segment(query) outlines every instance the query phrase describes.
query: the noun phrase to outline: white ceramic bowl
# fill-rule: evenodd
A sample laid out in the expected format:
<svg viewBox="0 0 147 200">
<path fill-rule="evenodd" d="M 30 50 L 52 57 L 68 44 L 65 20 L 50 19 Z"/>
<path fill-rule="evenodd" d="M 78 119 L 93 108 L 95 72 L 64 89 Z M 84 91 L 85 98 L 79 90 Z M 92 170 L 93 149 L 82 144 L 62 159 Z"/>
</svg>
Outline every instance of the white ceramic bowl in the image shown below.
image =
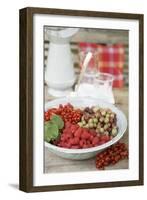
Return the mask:
<svg viewBox="0 0 147 200">
<path fill-rule="evenodd" d="M 45 145 L 48 149 L 50 151 L 61 157 L 69 159 L 78 160 L 82 160 L 87 159 L 93 157 L 99 152 L 114 144 L 115 143 L 120 140 L 120 139 L 124 134 L 127 128 L 127 120 L 125 116 L 121 110 L 120 110 L 115 106 L 106 102 L 102 101 L 98 99 L 92 98 L 86 97 L 88 98 L 82 97 L 65 97 L 67 98 L 62 98 L 51 101 L 45 104 L 45 111 L 50 108 L 54 107 L 58 107 L 59 104 L 63 104 L 63 105 L 69 102 L 73 105 L 77 107 L 81 107 L 94 106 L 98 105 L 100 107 L 105 108 L 109 108 L 114 112 L 115 112 L 117 116 L 117 120 L 118 132 L 117 136 L 108 142 L 99 146 L 85 149 L 71 149 L 63 148 L 53 145 L 49 143 L 45 142 Z"/>
</svg>

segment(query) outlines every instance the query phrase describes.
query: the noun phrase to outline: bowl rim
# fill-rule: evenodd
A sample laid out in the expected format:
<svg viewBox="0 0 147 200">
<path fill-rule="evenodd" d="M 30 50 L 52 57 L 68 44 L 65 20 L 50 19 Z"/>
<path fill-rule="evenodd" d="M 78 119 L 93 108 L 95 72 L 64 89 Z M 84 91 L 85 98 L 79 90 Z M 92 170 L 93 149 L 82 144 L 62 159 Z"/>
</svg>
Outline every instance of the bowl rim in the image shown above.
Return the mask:
<svg viewBox="0 0 147 200">
<path fill-rule="evenodd" d="M 45 141 L 44 142 L 46 147 L 48 147 L 50 149 L 57 151 L 61 153 L 72 154 L 81 154 L 90 153 L 102 150 L 114 144 L 120 140 L 126 131 L 127 129 L 127 120 L 125 114 L 117 107 L 112 104 L 106 102 L 102 100 L 95 98 L 91 98 L 94 100 L 98 101 L 99 103 L 103 103 L 108 105 L 109 106 L 113 107 L 120 114 L 122 119 L 123 119 L 123 130 L 120 132 L 118 132 L 117 136 L 114 137 L 114 138 L 107 142 L 101 145 L 95 147 L 80 149 L 70 149 L 56 146 L 52 144 Z M 63 100 L 66 98 L 64 97 L 65 98 L 56 99 L 46 103 L 45 105 L 47 105 L 44 107 L 48 107 L 49 104 L 51 104 L 51 102 L 55 102 L 55 103 L 62 99 Z M 69 100 L 74 98 L 83 99 L 83 97 L 68 97 L 68 101 Z"/>
<path fill-rule="evenodd" d="M 67 101 L 61 104 L 63 104 L 63 105 L 74 99 L 77 99 L 81 101 L 84 101 L 85 99 L 97 101 L 100 103 L 103 103 L 108 105 L 109 106 L 113 107 L 113 108 L 118 110 L 122 113 L 124 114 L 117 106 L 111 103 L 101 99 L 97 98 L 97 97 L 81 96 L 75 95 L 77 96 L 72 96 L 60 97 L 52 100 L 45 103 L 44 110 L 45 111 L 49 108 L 52 108 L 53 105 L 52 104 L 56 104 L 57 101 L 58 105 L 62 103 L 59 103 L 59 101 L 62 101 L 66 99 Z M 53 106 L 56 107 L 55 105 Z M 46 108 L 47 106 L 47 109 Z"/>
</svg>

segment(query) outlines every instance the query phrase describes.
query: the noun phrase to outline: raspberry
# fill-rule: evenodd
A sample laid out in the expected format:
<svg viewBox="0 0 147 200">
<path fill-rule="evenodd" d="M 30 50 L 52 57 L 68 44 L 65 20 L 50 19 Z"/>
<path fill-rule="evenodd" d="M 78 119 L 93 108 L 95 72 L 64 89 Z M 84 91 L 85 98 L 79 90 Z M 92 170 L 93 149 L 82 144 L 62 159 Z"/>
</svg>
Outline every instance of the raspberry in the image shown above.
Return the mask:
<svg viewBox="0 0 147 200">
<path fill-rule="evenodd" d="M 74 138 L 70 138 L 69 140 L 69 144 L 74 145 L 75 143 Z"/>
<path fill-rule="evenodd" d="M 76 125 L 71 125 L 70 130 L 72 133 L 75 133 L 78 128 Z"/>
<path fill-rule="evenodd" d="M 99 142 L 99 145 L 101 145 L 105 143 L 106 142 L 102 140 L 102 141 Z"/>
<path fill-rule="evenodd" d="M 91 142 L 90 140 L 86 140 L 86 144 L 88 145 L 92 143 Z"/>
<path fill-rule="evenodd" d="M 90 141 L 93 141 L 94 136 L 92 135 L 90 135 Z"/>
<path fill-rule="evenodd" d="M 71 144 L 69 142 L 65 142 L 67 143 L 64 143 L 64 147 L 67 148 L 71 148 Z"/>
<path fill-rule="evenodd" d="M 89 145 L 85 144 L 84 143 L 83 148 L 88 148 L 88 146 Z"/>
<path fill-rule="evenodd" d="M 65 124 L 65 129 L 68 128 L 70 128 L 71 124 L 71 123 L 67 121 Z"/>
<path fill-rule="evenodd" d="M 98 135 L 97 134 L 94 130 L 93 132 L 91 132 L 94 137 Z"/>
<path fill-rule="evenodd" d="M 84 145 L 86 145 L 86 141 L 82 139 L 81 139 L 79 143 L 81 148 L 83 148 Z"/>
<path fill-rule="evenodd" d="M 64 139 L 67 140 L 72 137 L 68 134 L 64 134 Z"/>
<path fill-rule="evenodd" d="M 90 138 L 90 134 L 86 131 L 84 129 L 84 131 L 81 136 L 82 139 L 89 139 Z"/>
<path fill-rule="evenodd" d="M 92 143 L 94 146 L 99 144 L 99 138 L 98 137 L 94 137 L 93 141 L 92 142 Z"/>
<path fill-rule="evenodd" d="M 66 140 L 66 136 L 63 134 L 62 134 L 60 139 L 62 140 L 60 141 L 65 141 Z"/>
<path fill-rule="evenodd" d="M 102 140 L 100 141 L 108 142 L 110 139 L 111 138 L 107 135 L 102 135 L 100 139 Z"/>
<path fill-rule="evenodd" d="M 74 134 L 75 137 L 79 137 L 80 139 L 82 132 L 82 128 L 78 128 Z"/>
<path fill-rule="evenodd" d="M 81 148 L 77 145 L 73 145 L 72 147 L 71 145 L 71 149 L 77 149 Z"/>
<path fill-rule="evenodd" d="M 81 148 L 82 146 L 83 148 L 83 140 L 80 140 L 79 144 Z"/>
<path fill-rule="evenodd" d="M 87 148 L 89 148 L 93 147 L 92 144 L 87 144 Z"/>
<path fill-rule="evenodd" d="M 75 136 L 74 141 L 75 144 L 79 144 L 79 139 L 80 138 L 76 137 Z"/>
</svg>

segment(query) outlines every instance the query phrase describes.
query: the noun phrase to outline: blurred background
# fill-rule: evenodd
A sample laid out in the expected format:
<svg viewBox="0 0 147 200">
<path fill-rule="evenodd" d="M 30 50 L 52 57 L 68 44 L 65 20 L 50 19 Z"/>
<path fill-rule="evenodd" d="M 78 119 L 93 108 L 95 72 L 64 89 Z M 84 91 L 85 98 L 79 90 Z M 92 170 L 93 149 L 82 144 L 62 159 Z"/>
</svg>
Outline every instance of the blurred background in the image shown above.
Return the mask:
<svg viewBox="0 0 147 200">
<path fill-rule="evenodd" d="M 80 28 L 78 32 L 71 38 L 70 44 L 72 57 L 74 65 L 74 70 L 77 78 L 79 74 L 81 69 L 81 64 L 83 59 L 86 52 L 90 51 L 95 55 L 94 59 L 96 60 L 91 60 L 90 64 L 88 65 L 92 68 L 91 69 L 94 67 L 101 72 L 104 72 L 109 73 L 114 75 L 113 89 L 114 88 L 119 88 L 119 89 L 128 87 L 128 35 L 128 31 L 126 30 L 110 30 L 106 29 L 104 30 L 102 29 Z M 45 30 L 44 32 L 44 65 L 46 68 L 50 41 L 48 35 Z"/>
</svg>

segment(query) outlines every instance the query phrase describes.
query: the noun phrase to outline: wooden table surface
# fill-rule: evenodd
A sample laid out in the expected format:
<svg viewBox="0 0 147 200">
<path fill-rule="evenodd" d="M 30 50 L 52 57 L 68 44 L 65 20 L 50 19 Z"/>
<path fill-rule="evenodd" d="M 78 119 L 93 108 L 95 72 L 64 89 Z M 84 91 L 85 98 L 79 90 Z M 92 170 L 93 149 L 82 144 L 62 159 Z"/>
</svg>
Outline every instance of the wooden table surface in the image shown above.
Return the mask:
<svg viewBox="0 0 147 200">
<path fill-rule="evenodd" d="M 45 157 L 44 161 L 45 163 L 44 170 L 45 168 L 45 173 L 67 172 L 86 171 L 93 171 L 97 170 L 95 166 L 95 158 L 93 158 L 86 160 L 78 161 L 65 159 L 58 156 L 52 153 L 45 147 L 44 155 Z M 116 106 L 122 110 L 125 114 L 128 120 L 128 88 L 123 88 L 125 89 L 117 89 L 113 90 L 115 98 Z M 106 167 L 107 170 L 118 169 L 127 169 L 128 167 L 128 160 L 126 159 L 121 161 L 120 161 L 116 164 L 115 165 Z M 120 141 L 125 143 L 128 144 L 128 129 Z M 45 95 L 45 100 L 46 102 L 52 99 L 52 98 Z"/>
</svg>

